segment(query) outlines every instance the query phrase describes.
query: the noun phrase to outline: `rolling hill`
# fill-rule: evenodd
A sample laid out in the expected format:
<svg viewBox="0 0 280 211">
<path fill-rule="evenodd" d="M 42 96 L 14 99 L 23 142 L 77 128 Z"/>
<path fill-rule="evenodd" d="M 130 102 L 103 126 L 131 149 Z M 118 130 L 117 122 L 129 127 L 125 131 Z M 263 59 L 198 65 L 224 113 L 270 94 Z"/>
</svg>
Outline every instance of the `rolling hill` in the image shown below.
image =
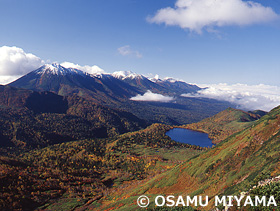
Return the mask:
<svg viewBox="0 0 280 211">
<path fill-rule="evenodd" d="M 231 108 L 229 108 L 217 114 L 212 117 L 207 118 L 197 123 L 195 123 L 189 124 L 181 127 L 185 128 L 195 130 L 207 133 L 208 134 L 210 139 L 216 144 L 220 142 L 229 136 L 248 127 L 254 123 L 254 121 L 260 118 L 267 113 L 263 111 L 246 112 L 238 109 Z"/>
<path fill-rule="evenodd" d="M 49 92 L 39 92 L 27 90 L 6 86 L 1 86 L 0 89 L 0 146 L 11 146 L 23 148 L 28 148 L 41 147 L 53 144 L 58 143 L 88 138 L 93 138 L 97 137 L 101 138 L 110 137 L 127 132 L 138 130 L 147 126 L 147 123 L 143 120 L 126 111 L 108 108 L 74 95 L 65 97 Z"/>
</svg>

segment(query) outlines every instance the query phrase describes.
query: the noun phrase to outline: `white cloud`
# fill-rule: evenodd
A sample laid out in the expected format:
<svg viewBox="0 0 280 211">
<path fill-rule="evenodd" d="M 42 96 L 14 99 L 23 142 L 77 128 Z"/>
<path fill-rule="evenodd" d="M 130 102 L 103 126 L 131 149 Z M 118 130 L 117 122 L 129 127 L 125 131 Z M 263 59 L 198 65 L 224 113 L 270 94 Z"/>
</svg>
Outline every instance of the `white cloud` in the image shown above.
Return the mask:
<svg viewBox="0 0 280 211">
<path fill-rule="evenodd" d="M 96 75 L 95 74 L 105 73 L 105 71 L 99 67 L 95 65 L 91 66 L 87 65 L 83 66 L 80 66 L 80 65 L 69 62 L 65 62 L 61 63 L 62 66 L 66 68 L 73 68 L 81 70 L 90 74 Z"/>
<path fill-rule="evenodd" d="M 224 26 L 235 25 L 241 26 L 269 22 L 279 18 L 279 16 L 269 7 L 265 7 L 258 3 L 252 1 L 232 0 L 177 0 L 174 8 L 169 7 L 158 10 L 154 17 L 148 17 L 148 21 L 154 23 L 164 23 L 167 25 L 173 25 L 178 26 L 184 29 L 188 29 L 191 31 L 196 31 L 197 33 L 201 33 L 203 28 L 210 29 L 216 26 L 220 27 Z"/>
<path fill-rule="evenodd" d="M 22 76 L 20 75 L 16 76 L 0 76 L 0 83 L 1 85 L 5 85 L 10 83 L 14 81 L 20 77 Z"/>
<path fill-rule="evenodd" d="M 23 49 L 16 47 L 15 47 L 4 46 L 0 47 L 0 84 L 4 84 L 8 83 L 25 74 L 40 67 L 45 62 L 38 57 L 30 53 L 26 53 Z"/>
<path fill-rule="evenodd" d="M 165 102 L 169 102 L 175 99 L 173 97 L 161 95 L 162 94 L 153 93 L 149 90 L 144 94 L 142 95 L 138 94 L 137 96 L 130 98 L 130 100 L 137 101 L 148 101 Z"/>
<path fill-rule="evenodd" d="M 194 94 L 184 94 L 181 96 L 188 97 L 201 97 L 228 101 L 236 104 L 242 109 L 254 110 L 259 109 L 263 110 L 268 111 L 277 106 L 280 105 L 280 87 L 261 84 L 257 85 L 235 84 L 234 85 L 222 84 L 211 84 L 206 88 L 201 90 Z"/>
<path fill-rule="evenodd" d="M 128 45 L 124 46 L 123 46 L 119 48 L 118 49 L 119 54 L 123 55 L 124 56 L 133 56 L 138 58 L 142 58 L 142 54 L 141 54 L 137 51 L 130 49 L 132 48 Z"/>
</svg>

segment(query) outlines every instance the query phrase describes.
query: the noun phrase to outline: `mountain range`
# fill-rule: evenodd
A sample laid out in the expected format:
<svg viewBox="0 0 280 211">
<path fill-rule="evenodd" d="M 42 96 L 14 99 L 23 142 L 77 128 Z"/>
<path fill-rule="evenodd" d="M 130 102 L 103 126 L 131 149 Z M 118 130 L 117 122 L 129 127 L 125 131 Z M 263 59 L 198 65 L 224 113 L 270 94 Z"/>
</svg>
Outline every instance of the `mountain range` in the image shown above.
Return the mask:
<svg viewBox="0 0 280 211">
<path fill-rule="evenodd" d="M 179 81 L 169 78 L 163 80 L 157 79 L 150 79 L 142 75 L 141 75 L 127 71 L 121 71 L 110 74 L 89 74 L 80 70 L 72 68 L 66 68 L 56 63 L 45 65 L 36 70 L 33 71 L 9 84 L 11 86 L 28 89 L 36 91 L 51 91 L 61 95 L 67 95 L 75 93 L 79 95 L 87 94 L 95 100 L 101 100 L 98 102 L 103 102 L 104 99 L 101 96 L 109 98 L 112 100 L 119 100 L 128 99 L 138 94 L 143 94 L 148 90 L 158 93 L 178 95 L 186 93 L 195 92 L 201 89 L 197 86 L 188 84 L 182 81 Z"/>
<path fill-rule="evenodd" d="M 44 65 L 11 83 L 5 86 L 0 86 L 1 133 L 2 140 L 0 146 L 7 146 L 28 149 L 36 147 L 42 147 L 58 143 L 88 138 L 105 138 L 144 128 L 148 125 L 156 122 L 168 124 L 180 124 L 198 121 L 228 107 L 229 103 L 206 99 L 187 98 L 179 96 L 184 93 L 195 92 L 201 89 L 195 85 L 191 85 L 184 82 L 168 78 L 162 80 L 158 78 L 151 79 L 135 73 L 122 71 L 111 74 L 100 74 L 92 75 L 77 69 L 63 67 L 56 63 Z M 141 96 L 148 92 L 164 97 L 169 96 L 171 100 L 167 102 L 153 101 L 133 101 L 130 97 Z"/>
<path fill-rule="evenodd" d="M 132 113 L 137 116 L 151 123 L 160 122 L 170 124 L 184 124 L 198 121 L 210 116 L 233 105 L 229 103 L 210 99 L 187 98 L 180 95 L 195 92 L 202 89 L 195 85 L 188 84 L 184 82 L 169 78 L 163 79 L 156 78 L 150 79 L 144 76 L 135 73 L 122 71 L 111 74 L 89 74 L 77 69 L 71 68 L 66 68 L 56 63 L 45 65 L 33 71 L 11 83 L 7 85 L 9 86 L 26 89 L 40 92 L 47 91 L 63 96 L 76 95 L 92 101 L 99 104 L 113 108 L 122 109 Z M 137 101 L 130 99 L 136 96 L 142 96 L 149 91 L 153 94 L 149 99 Z M 159 95 L 172 98 L 167 102 L 163 102 L 153 99 L 154 94 L 161 94 Z"/>
</svg>

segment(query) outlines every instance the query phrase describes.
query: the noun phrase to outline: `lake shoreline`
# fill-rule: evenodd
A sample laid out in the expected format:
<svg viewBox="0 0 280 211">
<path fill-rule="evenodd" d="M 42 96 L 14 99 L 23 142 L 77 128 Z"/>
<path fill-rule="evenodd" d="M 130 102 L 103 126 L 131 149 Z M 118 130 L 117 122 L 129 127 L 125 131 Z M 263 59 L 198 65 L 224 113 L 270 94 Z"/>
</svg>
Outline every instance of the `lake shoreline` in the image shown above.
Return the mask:
<svg viewBox="0 0 280 211">
<path fill-rule="evenodd" d="M 182 127 L 174 127 L 166 132 L 165 135 L 169 136 L 171 139 L 177 142 L 182 143 L 199 146 L 202 147 L 210 148 L 214 146 L 215 146 L 212 139 L 210 139 L 208 134 L 204 131 L 198 131 Z"/>
</svg>

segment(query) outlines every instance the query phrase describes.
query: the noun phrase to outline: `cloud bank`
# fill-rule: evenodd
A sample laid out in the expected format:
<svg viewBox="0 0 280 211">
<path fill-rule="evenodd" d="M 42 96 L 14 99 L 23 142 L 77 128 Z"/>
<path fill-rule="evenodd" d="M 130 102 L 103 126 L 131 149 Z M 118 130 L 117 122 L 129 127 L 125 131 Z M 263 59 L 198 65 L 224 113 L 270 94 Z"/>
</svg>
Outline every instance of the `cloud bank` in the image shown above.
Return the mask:
<svg viewBox="0 0 280 211">
<path fill-rule="evenodd" d="M 276 106 L 280 105 L 280 87 L 261 84 L 257 85 L 235 84 L 234 85 L 222 84 L 212 84 L 206 88 L 197 92 L 196 94 L 184 94 L 181 96 L 188 97 L 199 97 L 208 98 L 227 101 L 238 105 L 239 108 L 249 110 L 254 110 L 259 109 L 269 111 Z"/>
<path fill-rule="evenodd" d="M 73 68 L 81 70 L 90 74 L 94 74 L 93 75 L 105 73 L 105 71 L 101 68 L 95 65 L 91 66 L 87 65 L 83 66 L 80 66 L 80 65 L 69 62 L 64 62 L 60 64 L 62 65 L 62 66 L 66 68 Z"/>
<path fill-rule="evenodd" d="M 142 54 L 137 51 L 130 49 L 132 48 L 128 45 L 124 46 L 123 46 L 119 48 L 118 49 L 119 54 L 123 55 L 124 56 L 131 56 L 139 58 L 142 58 Z"/>
<path fill-rule="evenodd" d="M 154 23 L 160 24 L 163 23 L 167 25 L 174 26 L 178 26 L 184 29 L 189 29 L 190 31 L 194 31 L 201 34 L 203 28 L 207 28 L 210 30 L 214 27 L 218 27 L 234 25 L 241 26 L 269 22 L 275 20 L 280 17 L 269 7 L 265 7 L 258 3 L 252 1 L 232 0 L 177 0 L 174 8 L 169 7 L 158 10 L 156 14 L 152 17 L 148 17 L 148 21 Z"/>
<path fill-rule="evenodd" d="M 38 68 L 44 64 L 44 61 L 38 57 L 30 53 L 26 53 L 23 49 L 16 47 L 3 46 L 1 47 L 0 48 L 0 84 L 4 84 L 8 83 L 25 74 L 33 70 Z"/>
<path fill-rule="evenodd" d="M 162 94 L 153 93 L 149 90 L 144 94 L 142 95 L 138 94 L 137 96 L 130 98 L 130 100 L 137 101 L 146 101 L 163 102 L 169 102 L 175 99 L 173 97 L 161 95 Z"/>
</svg>

